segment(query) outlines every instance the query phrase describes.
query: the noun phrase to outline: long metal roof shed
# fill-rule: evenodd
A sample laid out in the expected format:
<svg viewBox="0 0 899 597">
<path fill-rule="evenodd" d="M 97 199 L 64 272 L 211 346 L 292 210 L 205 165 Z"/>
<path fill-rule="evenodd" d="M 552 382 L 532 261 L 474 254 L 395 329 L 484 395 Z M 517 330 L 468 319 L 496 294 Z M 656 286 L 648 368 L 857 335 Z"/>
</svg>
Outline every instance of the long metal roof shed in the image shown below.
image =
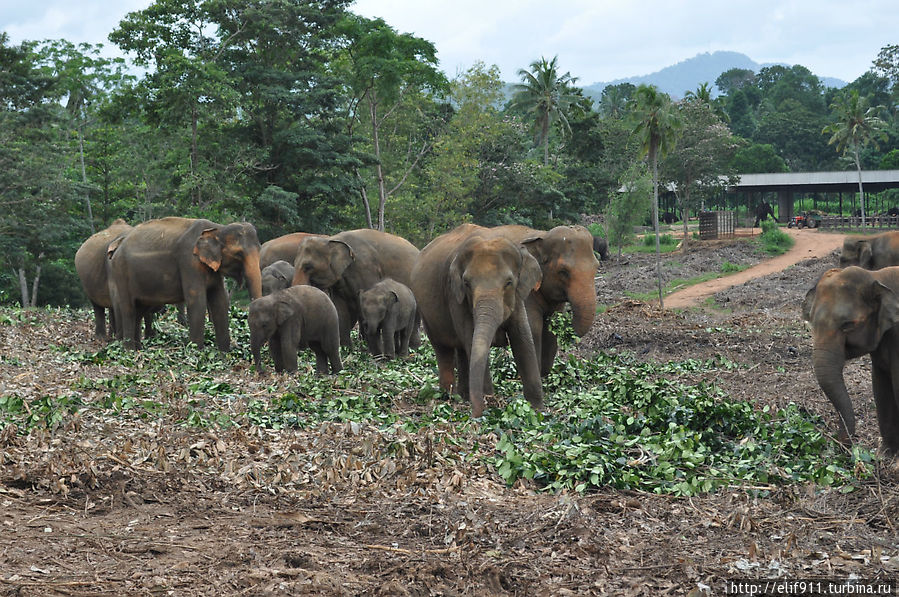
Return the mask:
<svg viewBox="0 0 899 597">
<path fill-rule="evenodd" d="M 847 171 L 833 171 L 798 173 L 768 173 L 740 175 L 740 182 L 728 190 L 750 192 L 783 191 L 858 192 L 858 172 L 853 170 Z M 899 170 L 866 170 L 861 173 L 865 192 L 876 192 L 891 188 L 899 188 Z"/>
</svg>

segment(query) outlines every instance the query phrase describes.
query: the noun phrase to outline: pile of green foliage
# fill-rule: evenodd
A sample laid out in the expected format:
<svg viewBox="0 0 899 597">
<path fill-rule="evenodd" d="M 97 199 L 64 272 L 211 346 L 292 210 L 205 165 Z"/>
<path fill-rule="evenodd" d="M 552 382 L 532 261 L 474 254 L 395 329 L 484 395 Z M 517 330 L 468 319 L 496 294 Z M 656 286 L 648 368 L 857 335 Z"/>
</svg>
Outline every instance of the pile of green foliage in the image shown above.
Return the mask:
<svg viewBox="0 0 899 597">
<path fill-rule="evenodd" d="M 762 233 L 759 237 L 759 243 L 763 251 L 771 255 L 779 255 L 784 253 L 790 249 L 796 242 L 778 226 L 776 222 L 766 220 L 761 222 Z"/>
<path fill-rule="evenodd" d="M 436 387 L 436 361 L 427 341 L 406 361 L 384 365 L 368 357 L 359 342 L 344 358 L 345 369 L 338 375 L 321 377 L 300 373 L 288 382 L 272 382 L 265 394 L 245 389 L 231 377 L 224 381 L 221 372 L 245 369 L 251 358 L 246 347 L 224 354 L 210 348 L 201 351 L 186 343 L 186 332 L 168 315 L 159 326 L 162 331 L 139 352 L 125 350 L 116 342 L 92 353 L 59 346 L 65 360 L 120 366 L 128 372 L 108 378 L 82 378 L 73 383 L 69 394 L 26 399 L 11 393 L 0 398 L 0 428 L 14 422 L 22 434 L 36 427 L 54 428 L 79 411 L 92 411 L 95 416 L 153 420 L 164 417 L 194 427 L 314 428 L 328 421 L 354 421 L 389 431 L 400 428 L 409 433 L 427 433 L 437 427 L 452 430 L 447 435 L 472 448 L 464 458 L 489 465 L 508 484 L 527 478 L 544 489 L 583 491 L 604 486 L 687 496 L 733 486 L 763 490 L 796 482 L 852 487 L 858 476 L 870 471 L 874 456 L 857 448 L 849 453 L 822 432 L 826 424 L 793 404 L 777 410 L 731 399 L 711 382 L 680 382 L 681 377 L 713 379 L 742 366 L 723 359 L 642 364 L 625 354 L 598 353 L 589 358 L 559 357 L 545 383 L 547 409 L 537 413 L 521 397 L 513 359 L 507 350 L 495 350 L 491 367 L 498 396 L 514 396 L 478 420 L 470 420 L 468 403 L 442 395 Z M 239 347 L 249 345 L 245 312 L 232 309 L 232 331 Z M 570 349 L 575 339 L 568 320 L 554 321 L 562 346 Z M 179 380 L 171 401 L 160 401 L 161 383 L 169 378 Z M 0 325 L 18 325 L 28 312 L 5 310 Z M 300 368 L 312 372 L 313 355 L 302 354 Z M 85 400 L 87 391 L 104 398 Z"/>
</svg>

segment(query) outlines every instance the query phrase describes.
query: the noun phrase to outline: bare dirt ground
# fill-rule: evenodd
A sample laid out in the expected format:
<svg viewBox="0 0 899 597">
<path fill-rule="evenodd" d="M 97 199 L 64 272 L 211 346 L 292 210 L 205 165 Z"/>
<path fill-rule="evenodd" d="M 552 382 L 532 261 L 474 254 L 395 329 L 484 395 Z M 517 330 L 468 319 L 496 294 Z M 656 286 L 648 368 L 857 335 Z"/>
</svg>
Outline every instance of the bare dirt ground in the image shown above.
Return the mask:
<svg viewBox="0 0 899 597">
<path fill-rule="evenodd" d="M 435 449 L 444 431 L 393 436 L 356 424 L 327 424 L 314 429 L 196 428 L 171 424 L 167 418 L 94 417 L 88 409 L 64 418 L 53 429 L 22 435 L 10 428 L 0 432 L 0 595 L 725 595 L 725 578 L 896 578 L 899 574 L 899 487 L 893 466 L 885 464 L 859 490 L 849 493 L 809 486 L 777 488 L 762 496 L 740 487 L 688 499 L 608 489 L 582 495 L 542 493 L 524 485 L 507 488 L 493 472 L 464 459 L 465 446 L 455 446 L 460 458 L 443 459 Z M 833 413 L 812 376 L 810 335 L 798 312 L 801 299 L 823 271 L 836 265 L 836 251 L 823 249 L 785 269 L 722 289 L 684 309 L 664 309 L 628 297 L 655 289 L 654 255 L 628 255 L 626 262 L 603 262 L 595 285 L 603 311 L 575 351 L 626 351 L 644 359 L 663 361 L 722 357 L 748 365 L 714 381 L 733 397 L 778 406 L 792 400 L 833 422 Z M 90 347 L 91 320 L 86 312 L 73 316 L 42 311 L 25 321 L 0 326 L 0 395 L 65 395 L 85 377 L 111 375 L 102 364 L 66 361 L 59 346 Z M 728 263 L 753 266 L 763 259 L 744 237 L 729 241 L 699 242 L 663 258 L 665 279 L 685 279 Z M 878 438 L 866 358 L 848 364 L 845 377 L 856 406 L 861 444 L 876 449 Z M 247 395 L 266 397 L 268 386 L 239 366 L 221 377 Z M 160 402 L 177 409 L 188 391 L 175 376 L 159 380 Z M 804 236 L 836 248 L 837 240 L 819 232 L 804 232 Z"/>
</svg>

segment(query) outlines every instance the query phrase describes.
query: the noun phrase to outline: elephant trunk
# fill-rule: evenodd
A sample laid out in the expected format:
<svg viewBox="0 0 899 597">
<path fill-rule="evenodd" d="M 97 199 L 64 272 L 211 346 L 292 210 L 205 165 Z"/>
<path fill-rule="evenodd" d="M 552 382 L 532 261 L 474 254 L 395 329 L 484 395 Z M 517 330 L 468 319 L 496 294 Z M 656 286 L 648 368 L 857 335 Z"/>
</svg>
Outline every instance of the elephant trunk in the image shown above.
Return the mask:
<svg viewBox="0 0 899 597">
<path fill-rule="evenodd" d="M 485 377 L 488 373 L 489 355 L 490 347 L 501 322 L 503 307 L 501 297 L 486 296 L 476 300 L 473 305 L 474 325 L 471 348 L 469 356 L 469 397 L 472 407 L 472 416 L 476 418 L 482 415 L 485 407 L 484 394 Z"/>
<path fill-rule="evenodd" d="M 259 255 L 258 251 L 251 254 L 247 255 L 244 261 L 244 276 L 249 288 L 251 299 L 256 299 L 262 297 L 262 285 Z"/>
<path fill-rule="evenodd" d="M 594 270 L 572 273 L 572 279 L 569 288 L 568 296 L 572 311 L 574 332 L 580 337 L 586 335 L 593 323 L 596 311 L 596 293 L 594 283 Z"/>
<path fill-rule="evenodd" d="M 813 352 L 813 362 L 814 372 L 820 387 L 837 411 L 840 420 L 838 437 L 842 442 L 850 443 L 855 431 L 855 418 L 852 404 L 843 377 L 843 370 L 845 362 L 844 350 L 823 347 L 816 345 Z"/>
</svg>

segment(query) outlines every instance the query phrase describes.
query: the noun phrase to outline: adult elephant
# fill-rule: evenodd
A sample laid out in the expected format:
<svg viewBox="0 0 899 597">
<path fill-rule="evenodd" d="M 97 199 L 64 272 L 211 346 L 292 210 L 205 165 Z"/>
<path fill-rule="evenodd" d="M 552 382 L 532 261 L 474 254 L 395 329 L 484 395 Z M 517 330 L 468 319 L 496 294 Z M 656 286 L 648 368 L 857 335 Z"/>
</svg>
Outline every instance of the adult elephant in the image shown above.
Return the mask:
<svg viewBox="0 0 899 597">
<path fill-rule="evenodd" d="M 592 327 L 596 310 L 596 294 L 594 282 L 599 264 L 593 252 L 593 236 L 584 226 L 559 226 L 545 232 L 522 226 L 508 225 L 490 229 L 489 234 L 499 235 L 525 247 L 540 265 L 542 276 L 540 286 L 529 295 L 526 302 L 528 319 L 532 332 L 536 353 L 540 359 L 541 376 L 549 373 L 558 350 L 557 338 L 549 329 L 549 318 L 570 303 L 572 312 L 574 332 L 581 337 Z"/>
<path fill-rule="evenodd" d="M 93 307 L 95 324 L 95 336 L 100 339 L 107 339 L 106 310 L 110 308 L 109 319 L 109 332 L 111 336 L 115 331 L 114 317 L 111 310 L 112 304 L 109 291 L 106 260 L 107 248 L 117 237 L 128 233 L 134 228 L 120 218 L 111 223 L 109 227 L 92 235 L 80 246 L 75 255 L 74 263 L 85 293 Z"/>
<path fill-rule="evenodd" d="M 319 237 L 324 237 L 325 235 L 316 234 L 304 232 L 295 232 L 272 239 L 262 244 L 260 252 L 260 268 L 264 269 L 277 261 L 283 260 L 292 265 L 296 258 L 299 246 L 305 238 L 312 236 Z"/>
<path fill-rule="evenodd" d="M 410 273 L 420 251 L 405 238 L 371 229 L 358 229 L 344 232 L 328 237 L 309 236 L 305 238 L 299 246 L 294 263 L 295 273 L 292 285 L 309 284 L 329 292 L 339 314 L 341 344 L 348 347 L 351 343 L 350 331 L 360 317 L 359 293 L 370 288 L 385 278 L 391 278 L 410 287 Z M 412 339 L 412 347 L 419 345 L 419 335 L 416 329 Z"/>
<path fill-rule="evenodd" d="M 807 294 L 802 305 L 803 318 L 811 323 L 813 342 L 813 366 L 818 383 L 839 414 L 839 439 L 848 444 L 855 432 L 856 423 L 852 405 L 841 373 L 847 360 L 870 354 L 872 361 L 872 382 L 883 452 L 895 456 L 899 451 L 899 331 L 895 327 L 899 320 L 899 267 L 892 267 L 872 272 L 855 266 L 842 269 L 832 269 L 827 271 Z"/>
<path fill-rule="evenodd" d="M 844 240 L 839 266 L 844 267 L 854 265 L 870 270 L 875 270 L 891 266 L 899 266 L 899 231 L 890 231 L 884 233 L 868 236 L 847 236 Z"/>
<path fill-rule="evenodd" d="M 761 220 L 766 220 L 769 216 L 775 222 L 777 222 L 773 208 L 766 200 L 759 203 L 756 209 L 756 218 L 753 227 L 759 227 Z"/>
<path fill-rule="evenodd" d="M 190 341 L 202 347 L 205 317 L 207 309 L 215 330 L 217 348 L 224 351 L 230 348 L 228 321 L 229 298 L 224 285 L 224 276 L 247 282 L 251 298 L 261 297 L 261 275 L 259 265 L 260 246 L 255 229 L 250 223 L 217 224 L 208 220 L 169 217 L 142 223 L 125 236 L 109 245 L 110 291 L 117 318 L 122 322 L 117 334 L 124 339 L 126 346 L 140 348 L 140 340 L 135 331 L 135 321 L 146 309 L 168 304 L 186 303 Z"/>
<path fill-rule="evenodd" d="M 600 260 L 605 261 L 609 259 L 608 243 L 607 239 L 597 236 L 593 236 L 593 251 L 600 256 Z"/>
<path fill-rule="evenodd" d="M 523 385 L 524 395 L 534 408 L 542 408 L 543 398 L 539 368 L 525 303 L 532 290 L 541 282 L 540 265 L 524 247 L 485 228 L 468 223 L 436 238 L 422 250 L 412 271 L 411 287 L 418 303 L 425 329 L 434 349 L 438 365 L 440 386 L 451 393 L 455 379 L 455 361 L 458 357 L 459 379 L 458 388 L 461 395 L 470 399 L 473 417 L 481 417 L 485 407 L 484 395 L 492 390 L 488 366 L 490 346 L 497 336 L 507 336 Z"/>
</svg>

